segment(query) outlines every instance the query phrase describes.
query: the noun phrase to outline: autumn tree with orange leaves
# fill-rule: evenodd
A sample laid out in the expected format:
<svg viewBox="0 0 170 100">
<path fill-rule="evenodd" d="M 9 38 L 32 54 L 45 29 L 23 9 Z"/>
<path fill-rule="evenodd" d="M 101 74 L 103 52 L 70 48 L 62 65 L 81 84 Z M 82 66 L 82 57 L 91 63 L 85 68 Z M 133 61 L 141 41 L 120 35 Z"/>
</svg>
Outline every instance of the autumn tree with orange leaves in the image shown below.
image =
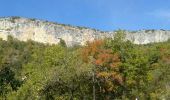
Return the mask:
<svg viewBox="0 0 170 100">
<path fill-rule="evenodd" d="M 119 53 L 113 53 L 111 49 L 107 49 L 105 46 L 105 41 L 103 40 L 97 40 L 90 43 L 91 42 L 88 42 L 86 47 L 82 49 L 83 60 L 88 63 L 92 63 L 94 66 L 95 83 L 97 88 L 95 89 L 97 90 L 96 93 L 99 94 L 107 94 L 102 98 L 109 99 L 112 97 L 108 95 L 111 94 L 113 94 L 116 90 L 122 83 L 122 77 L 120 73 L 119 73 L 121 62 L 120 63 L 120 58 Z"/>
</svg>

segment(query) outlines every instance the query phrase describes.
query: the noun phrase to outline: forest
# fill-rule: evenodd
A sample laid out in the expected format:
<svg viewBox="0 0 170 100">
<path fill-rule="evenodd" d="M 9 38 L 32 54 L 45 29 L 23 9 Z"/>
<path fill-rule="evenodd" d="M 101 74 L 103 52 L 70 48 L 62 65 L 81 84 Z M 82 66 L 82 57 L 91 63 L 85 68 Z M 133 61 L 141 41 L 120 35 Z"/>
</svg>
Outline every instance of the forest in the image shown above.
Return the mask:
<svg viewBox="0 0 170 100">
<path fill-rule="evenodd" d="M 0 100 L 136 100 L 170 100 L 170 40 L 165 42 L 155 43 L 140 45 L 135 44 L 125 39 L 124 31 L 118 30 L 114 38 L 115 39 L 108 38 L 99 40 L 95 40 L 92 42 L 87 42 L 86 46 L 81 46 L 67 47 L 65 42 L 62 39 L 58 45 L 44 44 L 36 42 L 29 40 L 26 42 L 20 41 L 16 39 L 9 35 L 7 41 L 0 39 Z"/>
</svg>

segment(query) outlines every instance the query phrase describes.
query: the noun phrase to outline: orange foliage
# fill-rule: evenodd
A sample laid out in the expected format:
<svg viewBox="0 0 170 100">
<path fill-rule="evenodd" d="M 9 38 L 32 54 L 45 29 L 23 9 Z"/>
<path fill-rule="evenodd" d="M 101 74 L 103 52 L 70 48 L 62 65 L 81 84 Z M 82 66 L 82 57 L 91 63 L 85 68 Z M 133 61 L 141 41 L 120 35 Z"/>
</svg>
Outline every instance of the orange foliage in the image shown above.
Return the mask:
<svg viewBox="0 0 170 100">
<path fill-rule="evenodd" d="M 96 65 L 97 70 L 96 71 L 96 77 L 101 80 L 102 80 L 102 83 L 105 84 L 104 90 L 107 91 L 112 91 L 114 86 L 114 82 L 117 82 L 118 84 L 122 84 L 123 80 L 122 82 L 122 76 L 120 75 L 118 70 L 121 63 L 119 54 L 117 53 L 112 53 L 112 51 L 113 50 L 104 48 L 104 41 L 100 40 L 98 40 L 90 43 L 88 42 L 87 46 L 84 48 L 83 48 L 82 52 L 82 56 L 84 61 L 87 62 L 91 59 L 88 58 L 91 57 L 93 58 L 93 61 L 92 61 L 94 65 Z"/>
<path fill-rule="evenodd" d="M 84 48 L 83 48 L 82 52 L 82 56 L 84 61 L 87 62 L 89 61 L 89 56 L 93 56 L 93 57 L 98 53 L 100 52 L 100 49 L 104 42 L 100 40 L 96 40 L 96 41 L 89 43 L 91 42 L 88 42 L 86 47 Z"/>
<path fill-rule="evenodd" d="M 169 49 L 167 48 L 160 48 L 161 56 L 162 54 L 161 58 L 164 63 L 170 64 L 170 58 Z"/>
</svg>

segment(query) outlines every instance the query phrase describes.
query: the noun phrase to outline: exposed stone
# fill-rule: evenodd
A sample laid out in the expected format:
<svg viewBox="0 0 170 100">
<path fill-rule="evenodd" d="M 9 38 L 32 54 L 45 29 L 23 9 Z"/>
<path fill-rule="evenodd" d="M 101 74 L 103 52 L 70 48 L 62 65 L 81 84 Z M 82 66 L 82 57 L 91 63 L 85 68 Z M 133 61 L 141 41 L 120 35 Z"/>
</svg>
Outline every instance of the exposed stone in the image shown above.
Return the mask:
<svg viewBox="0 0 170 100">
<path fill-rule="evenodd" d="M 68 46 L 77 45 L 86 45 L 84 44 L 88 41 L 92 41 L 96 39 L 99 39 L 107 37 L 114 37 L 115 32 L 103 32 L 101 31 L 88 28 L 80 27 L 75 27 L 68 25 L 60 24 L 44 21 L 33 19 L 24 18 L 16 17 L 6 17 L 4 18 L 0 18 L 0 37 L 5 40 L 6 40 L 8 35 L 10 35 L 22 41 L 26 41 L 30 39 L 34 41 L 40 42 L 43 43 L 55 44 L 59 43 L 60 39 L 58 38 L 62 38 L 65 41 Z M 168 41 L 166 40 L 170 39 L 170 31 L 160 30 L 142 30 L 134 32 L 126 31 L 126 38 L 136 44 L 145 44 L 155 42 L 159 42 Z"/>
</svg>

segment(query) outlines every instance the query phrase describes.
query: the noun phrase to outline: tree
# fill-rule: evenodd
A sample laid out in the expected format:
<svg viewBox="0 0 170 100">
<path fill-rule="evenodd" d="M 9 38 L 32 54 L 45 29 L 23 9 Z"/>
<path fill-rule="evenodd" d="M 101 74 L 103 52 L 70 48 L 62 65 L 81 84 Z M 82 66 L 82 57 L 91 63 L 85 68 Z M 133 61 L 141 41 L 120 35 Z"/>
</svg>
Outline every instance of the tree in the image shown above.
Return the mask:
<svg viewBox="0 0 170 100">
<path fill-rule="evenodd" d="M 94 68 L 93 69 L 93 75 L 94 73 L 93 79 L 94 83 L 93 90 L 94 93 L 95 91 L 99 94 L 96 96 L 101 97 L 107 99 L 112 99 L 110 98 L 114 96 L 110 96 L 110 94 L 115 94 L 116 96 L 115 90 L 116 92 L 118 88 L 122 83 L 122 77 L 120 73 L 118 72 L 121 70 L 119 70 L 121 62 L 120 61 L 120 57 L 118 53 L 113 53 L 111 49 L 109 49 L 105 48 L 105 41 L 100 40 L 96 40 L 96 41 L 87 44 L 87 45 L 83 50 L 82 56 L 85 62 L 89 62 L 93 64 Z M 104 93 L 107 94 L 102 97 L 102 96 Z M 97 94 L 93 94 L 95 99 L 95 95 Z M 96 88 L 96 84 L 98 85 Z"/>
<path fill-rule="evenodd" d="M 64 46 L 62 47 L 67 47 L 66 43 L 65 42 L 62 38 L 58 38 L 60 39 L 60 41 L 59 45 Z"/>
<path fill-rule="evenodd" d="M 90 75 L 89 74 L 91 71 L 91 69 L 87 64 L 83 63 L 81 59 L 80 60 L 79 49 L 78 51 L 68 52 L 67 51 L 67 55 L 64 58 L 60 66 L 55 68 L 56 72 L 55 72 L 53 77 L 51 81 L 50 80 L 41 92 L 41 94 L 43 98 L 60 99 L 65 100 L 70 99 L 68 100 L 78 99 L 82 99 L 80 100 L 87 99 L 91 99 L 90 96 L 91 98 L 89 91 L 90 87 L 89 86 L 90 83 L 89 82 L 90 78 L 89 77 Z"/>
</svg>

